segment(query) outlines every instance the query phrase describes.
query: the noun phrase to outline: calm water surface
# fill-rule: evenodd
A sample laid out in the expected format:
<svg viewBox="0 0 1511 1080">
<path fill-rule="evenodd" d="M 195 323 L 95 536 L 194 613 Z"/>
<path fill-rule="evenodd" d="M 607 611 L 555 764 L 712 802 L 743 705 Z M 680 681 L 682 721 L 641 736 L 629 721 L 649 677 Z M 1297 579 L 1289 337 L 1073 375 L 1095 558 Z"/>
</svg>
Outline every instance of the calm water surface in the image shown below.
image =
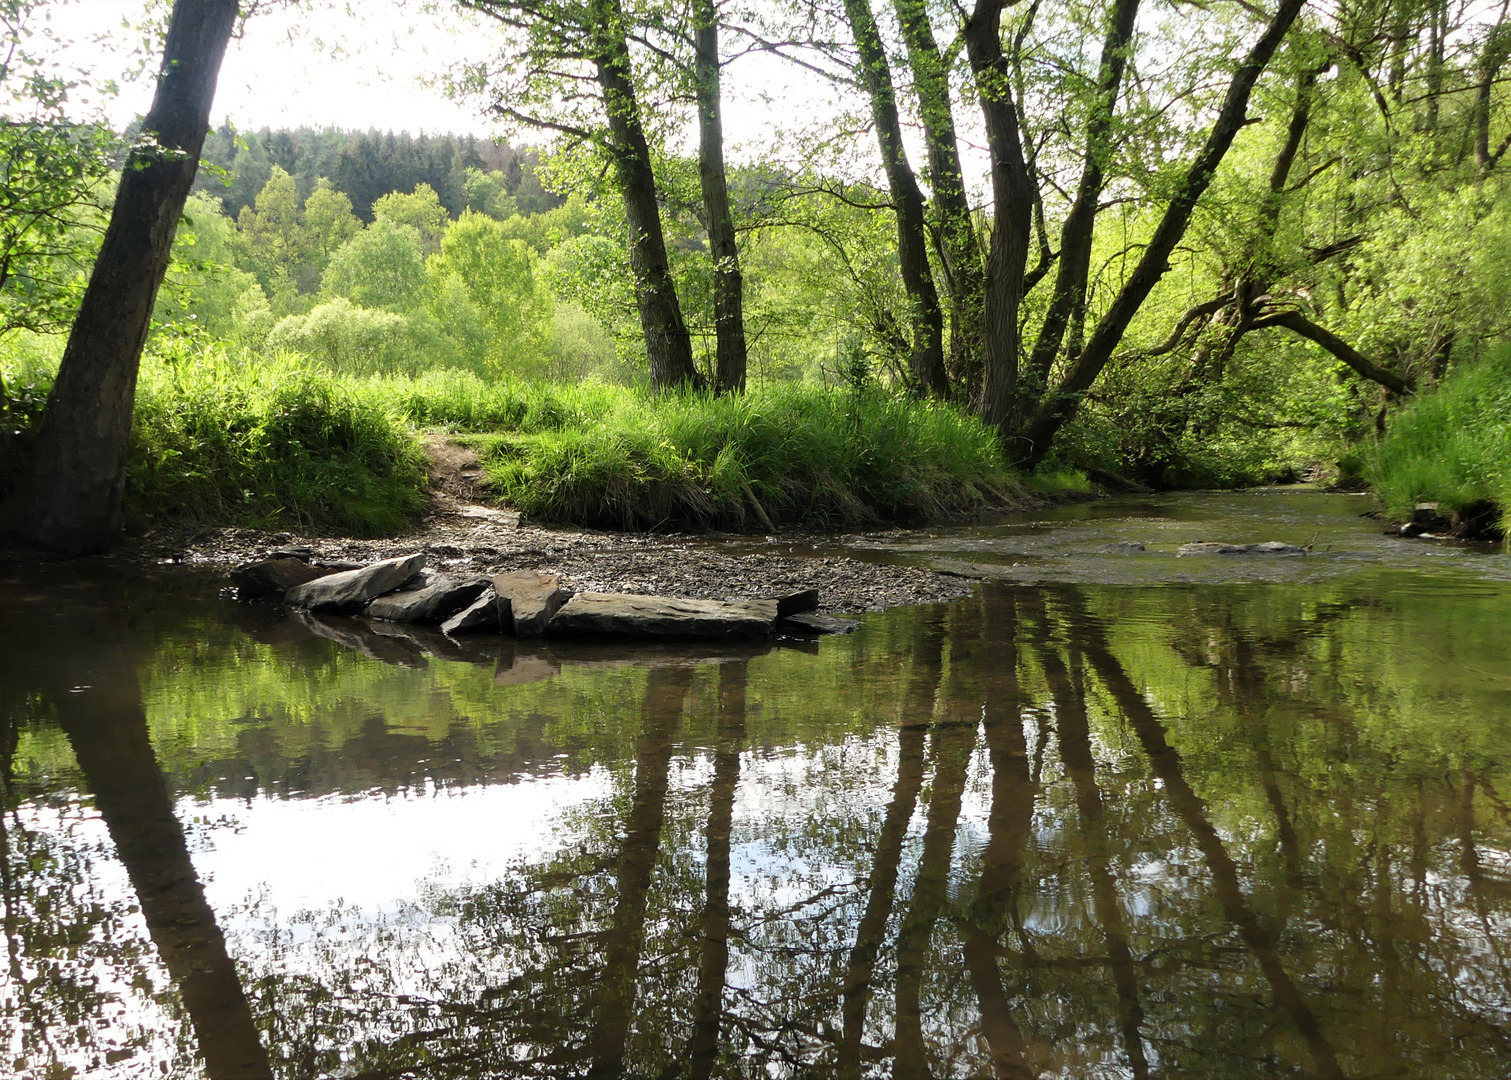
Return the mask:
<svg viewBox="0 0 1511 1080">
<path fill-rule="evenodd" d="M 344 622 L 306 625 L 223 596 L 215 579 L 0 571 L 0 732 L 5 950 L 0 981 L 0 1069 L 27 1078 L 921 1077 L 1507 1077 L 1511 1066 L 1511 562 L 1502 551 L 1386 540 L 1352 497 L 1279 492 L 1104 503 L 991 527 L 856 538 L 854 551 L 990 577 L 968 601 L 867 616 L 854 636 L 766 649 L 440 650 Z M 1175 558 L 1175 545 L 1193 539 L 1313 542 L 1306 558 Z M 1103 552 L 1115 540 L 1145 543 L 1139 554 Z"/>
</svg>

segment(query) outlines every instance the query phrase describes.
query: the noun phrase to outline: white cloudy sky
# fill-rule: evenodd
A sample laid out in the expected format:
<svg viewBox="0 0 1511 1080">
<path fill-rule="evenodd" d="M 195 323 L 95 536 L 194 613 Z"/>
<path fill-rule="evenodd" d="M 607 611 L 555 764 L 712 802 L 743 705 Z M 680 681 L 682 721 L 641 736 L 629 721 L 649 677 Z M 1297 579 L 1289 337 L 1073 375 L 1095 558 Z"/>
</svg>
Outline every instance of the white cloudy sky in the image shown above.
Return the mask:
<svg viewBox="0 0 1511 1080">
<path fill-rule="evenodd" d="M 496 42 L 498 30 L 449 10 L 449 5 L 427 5 L 418 0 L 310 0 L 304 3 L 278 6 L 247 21 L 243 38 L 233 41 L 223 66 L 212 121 L 228 119 L 241 130 L 302 125 L 440 133 L 499 134 L 472 104 L 450 100 L 426 81 L 458 61 L 486 59 Z M 765 55 L 750 55 L 735 62 L 726 80 L 725 128 L 734 160 L 771 158 L 778 114 L 785 129 L 834 117 L 837 107 L 832 86 L 795 66 Z M 67 0 L 47 8 L 58 37 L 73 43 L 61 55 L 74 67 L 90 67 L 97 77 L 118 77 L 129 68 L 143 38 L 138 25 L 150 6 L 148 0 Z M 146 110 L 153 90 L 150 77 L 126 83 L 109 110 L 118 127 Z"/>
</svg>

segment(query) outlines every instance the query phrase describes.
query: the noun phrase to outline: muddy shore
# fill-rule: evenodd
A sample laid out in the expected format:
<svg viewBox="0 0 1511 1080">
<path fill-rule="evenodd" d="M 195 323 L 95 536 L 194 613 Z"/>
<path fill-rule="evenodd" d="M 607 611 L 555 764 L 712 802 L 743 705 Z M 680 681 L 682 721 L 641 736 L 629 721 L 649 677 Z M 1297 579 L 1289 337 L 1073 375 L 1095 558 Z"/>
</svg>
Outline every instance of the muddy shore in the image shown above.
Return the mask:
<svg viewBox="0 0 1511 1080">
<path fill-rule="evenodd" d="M 572 591 L 625 592 L 700 599 L 748 599 L 813 588 L 820 590 L 822 612 L 857 613 L 904 605 L 945 602 L 969 595 L 976 583 L 969 578 L 923 569 L 866 562 L 842 556 L 794 557 L 773 554 L 722 552 L 704 536 L 669 534 L 631 534 L 546 528 L 522 523 L 512 511 L 449 499 L 440 501 L 422 528 L 408 535 L 377 540 L 323 537 L 235 528 L 184 528 L 159 530 L 128 542 L 114 558 L 136 563 L 218 569 L 259 558 L 277 546 L 307 545 L 317 562 L 362 564 L 417 551 L 426 552 L 430 566 L 453 574 L 496 573 L 529 568 L 557 574 Z"/>
</svg>

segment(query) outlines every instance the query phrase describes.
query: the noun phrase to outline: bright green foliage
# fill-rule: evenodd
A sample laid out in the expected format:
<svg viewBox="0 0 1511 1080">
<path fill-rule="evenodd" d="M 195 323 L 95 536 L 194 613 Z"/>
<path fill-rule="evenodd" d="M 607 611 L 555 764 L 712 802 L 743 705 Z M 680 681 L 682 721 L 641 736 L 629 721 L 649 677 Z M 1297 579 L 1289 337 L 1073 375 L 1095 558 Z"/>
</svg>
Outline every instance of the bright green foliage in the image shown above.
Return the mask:
<svg viewBox="0 0 1511 1080">
<path fill-rule="evenodd" d="M 426 265 L 434 287 L 433 313 L 443 323 L 474 318 L 488 331 L 487 364 L 498 370 L 516 369 L 529 363 L 543 348 L 550 336 L 552 303 L 550 293 L 535 280 L 533 253 L 522 240 L 508 239 L 502 225 L 490 217 L 469 210 L 446 232 L 438 252 Z"/>
<path fill-rule="evenodd" d="M 350 198 L 322 178 L 305 201 L 302 220 L 307 236 L 307 242 L 318 263 L 323 266 L 332 254 L 357 235 L 363 224 L 353 215 Z"/>
<path fill-rule="evenodd" d="M 175 237 L 170 268 L 158 296 L 153 318 L 160 324 L 182 330 L 192 327 L 219 339 L 236 338 L 238 330 L 236 312 L 244 305 L 267 309 L 267 300 L 255 275 L 234 265 L 239 254 L 240 238 L 234 223 L 222 213 L 218 201 L 199 193 L 191 194 Z"/>
<path fill-rule="evenodd" d="M 415 231 L 423 254 L 431 254 L 437 250 L 450 224 L 450 218 L 434 189 L 426 183 L 417 184 L 412 193 L 391 192 L 373 202 L 373 212 L 376 222 L 409 227 Z"/>
<path fill-rule="evenodd" d="M 306 238 L 300 219 L 300 202 L 293 177 L 282 169 L 274 166 L 270 179 L 259 193 L 253 206 L 242 209 L 238 222 L 250 259 L 264 288 L 275 300 L 292 301 L 293 294 L 300 291 L 300 271 L 305 268 L 308 252 Z"/>
<path fill-rule="evenodd" d="M 307 314 L 289 316 L 278 322 L 267 338 L 265 348 L 267 352 L 299 354 L 321 364 L 330 371 L 351 374 L 363 374 L 404 370 L 416 352 L 415 334 L 409 318 L 386 310 L 360 307 L 344 297 L 338 296 L 317 305 Z"/>
<path fill-rule="evenodd" d="M 104 123 L 77 123 L 74 96 L 78 83 L 57 70 L 44 55 L 51 34 L 40 9 L 46 6 L 33 0 L 0 0 L 0 37 L 7 43 L 0 64 L 0 257 L 0 336 L 21 328 L 55 334 L 69 325 L 99 242 L 117 137 Z"/>
<path fill-rule="evenodd" d="M 501 170 L 486 171 L 476 168 L 468 168 L 465 173 L 464 185 L 467 209 L 501 219 L 513 216 L 517 211 L 516 203 L 508 192 L 508 178 Z"/>
<path fill-rule="evenodd" d="M 1505 525 L 1511 525 L 1511 350 L 1503 349 L 1476 363 L 1466 363 L 1449 377 L 1437 391 L 1414 402 L 1394 419 L 1386 436 L 1374 450 L 1369 466 L 1370 477 L 1392 517 L 1405 520 L 1419 501 L 1436 501 L 1444 511 L 1455 511 L 1477 502 L 1492 501 L 1501 508 Z"/>
<path fill-rule="evenodd" d="M 359 233 L 333 254 L 321 280 L 321 295 L 328 298 L 343 297 L 363 306 L 398 312 L 414 311 L 423 302 L 426 278 L 419 234 L 414 227 L 381 219 Z"/>
</svg>

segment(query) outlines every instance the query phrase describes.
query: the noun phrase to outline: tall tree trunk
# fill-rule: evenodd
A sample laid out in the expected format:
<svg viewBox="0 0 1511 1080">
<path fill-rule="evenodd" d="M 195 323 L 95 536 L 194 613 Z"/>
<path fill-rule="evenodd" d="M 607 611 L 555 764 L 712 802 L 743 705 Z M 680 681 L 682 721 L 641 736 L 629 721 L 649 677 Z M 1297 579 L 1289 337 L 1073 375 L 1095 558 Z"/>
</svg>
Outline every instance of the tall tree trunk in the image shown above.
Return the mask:
<svg viewBox="0 0 1511 1080">
<path fill-rule="evenodd" d="M 897 217 L 900 272 L 910 305 L 913 337 L 909 367 L 917 391 L 921 395 L 947 396 L 949 388 L 943 353 L 943 318 L 929 260 L 923 197 L 905 153 L 891 73 L 869 0 L 845 0 L 845 9 L 860 59 L 860 77 L 869 97 L 881 155 Z"/>
<path fill-rule="evenodd" d="M 684 668 L 658 668 L 648 674 L 642 705 L 642 725 L 637 744 L 635 782 L 615 891 L 616 901 L 609 927 L 604 934 L 605 964 L 597 992 L 594 1027 L 588 1039 L 593 1059 L 588 1077 L 620 1077 L 623 1073 L 623 1061 L 637 997 L 639 964 L 644 941 L 650 888 L 660 849 L 674 738 L 681 721 L 686 694 L 691 685 L 691 670 Z"/>
<path fill-rule="evenodd" d="M 697 990 L 693 1008 L 692 1033 L 688 1041 L 686 1062 L 667 1069 L 663 1076 L 680 1076 L 685 1063 L 688 1080 L 707 1080 L 717 1063 L 728 964 L 730 924 L 731 838 L 735 797 L 739 779 L 746 720 L 747 661 L 728 662 L 719 667 L 718 735 L 705 848 L 705 904 L 702 920 L 703 932 Z"/>
<path fill-rule="evenodd" d="M 957 397 L 971 402 L 979 396 L 982 365 L 982 298 L 984 271 L 976 231 L 964 185 L 948 78 L 948 67 L 938 48 L 924 0 L 897 0 L 896 7 L 914 79 L 929 160 L 928 182 L 932 188 L 938 250 L 950 303 L 950 337 L 948 372 Z"/>
<path fill-rule="evenodd" d="M 630 231 L 630 257 L 642 330 L 647 350 L 651 384 L 656 392 L 701 382 L 693 361 L 690 337 L 683 318 L 671 273 L 656 193 L 654 173 L 637 99 L 620 0 L 593 0 L 593 61 L 598 81 L 604 95 L 615 174 Z"/>
<path fill-rule="evenodd" d="M 1101 320 L 1062 383 L 1039 404 L 1013 444 L 1021 449 L 1020 464 L 1034 465 L 1043 459 L 1060 427 L 1074 414 L 1082 394 L 1089 389 L 1107 363 L 1142 304 L 1166 272 L 1170 255 L 1184 234 L 1199 199 L 1206 190 L 1238 131 L 1244 126 L 1250 93 L 1298 14 L 1305 0 L 1281 0 L 1279 9 L 1234 74 L 1217 117 L 1201 150 L 1192 162 L 1130 276 Z"/>
<path fill-rule="evenodd" d="M 711 255 L 714 261 L 714 307 L 716 331 L 716 385 L 720 392 L 737 393 L 745 389 L 747 369 L 747 346 L 743 322 L 743 282 L 727 187 L 721 113 L 721 68 L 719 54 L 717 14 L 712 0 L 696 0 L 694 16 L 695 79 L 699 121 L 699 172 Z"/>
<path fill-rule="evenodd" d="M 1112 124 L 1140 0 L 1116 0 L 1110 12 L 1099 67 L 1096 94 L 1087 122 L 1085 158 L 1076 196 L 1061 229 L 1061 245 L 1053 294 L 1029 360 L 1027 379 L 1021 397 L 1041 394 L 1048 384 L 1051 370 L 1069 329 L 1071 333 L 1066 352 L 1072 363 L 1080 349 L 1079 328 L 1083 325 L 1095 222 L 1104 185 L 1106 163 L 1112 151 Z"/>
<path fill-rule="evenodd" d="M 984 285 L 984 350 L 985 374 L 981 410 L 984 420 L 1004 436 L 1016 403 L 1020 345 L 1019 312 L 1024 292 L 1024 273 L 1031 241 L 1033 190 L 1023 152 L 1017 109 L 1012 97 L 1009 66 L 1001 45 L 1001 18 L 1005 0 L 979 0 L 962 30 L 983 113 L 990 156 L 994 212 Z"/>
<path fill-rule="evenodd" d="M 154 100 L 122 174 L 110 220 L 64 354 L 29 466 L 0 517 L 0 527 L 49 549 L 73 554 L 108 549 L 119 531 L 139 362 L 158 290 L 166 270 L 176 229 L 196 173 L 222 59 L 238 14 L 237 0 L 177 0 L 172 11 Z"/>
</svg>

